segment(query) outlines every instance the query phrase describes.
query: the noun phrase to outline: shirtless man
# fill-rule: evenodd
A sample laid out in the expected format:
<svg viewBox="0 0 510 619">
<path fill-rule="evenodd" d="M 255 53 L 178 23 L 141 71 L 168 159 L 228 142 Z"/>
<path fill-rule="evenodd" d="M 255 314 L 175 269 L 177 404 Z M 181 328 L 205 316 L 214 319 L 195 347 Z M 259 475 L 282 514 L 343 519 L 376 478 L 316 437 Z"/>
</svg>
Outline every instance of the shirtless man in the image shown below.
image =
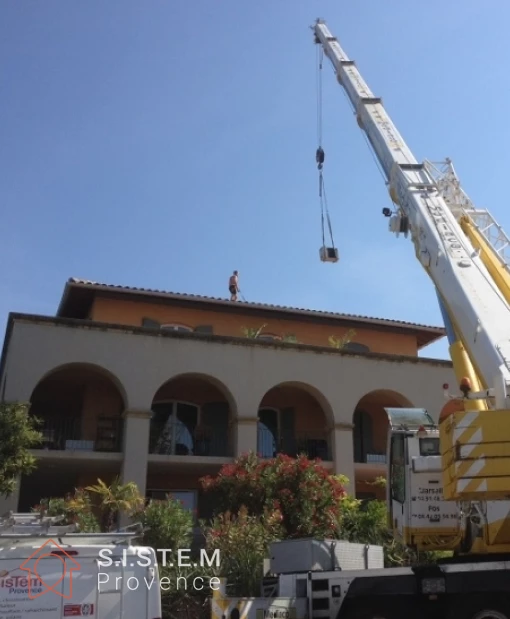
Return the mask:
<svg viewBox="0 0 510 619">
<path fill-rule="evenodd" d="M 231 294 L 231 301 L 237 301 L 237 294 L 239 290 L 238 283 L 238 272 L 239 271 L 235 270 L 229 280 L 229 290 Z"/>
</svg>

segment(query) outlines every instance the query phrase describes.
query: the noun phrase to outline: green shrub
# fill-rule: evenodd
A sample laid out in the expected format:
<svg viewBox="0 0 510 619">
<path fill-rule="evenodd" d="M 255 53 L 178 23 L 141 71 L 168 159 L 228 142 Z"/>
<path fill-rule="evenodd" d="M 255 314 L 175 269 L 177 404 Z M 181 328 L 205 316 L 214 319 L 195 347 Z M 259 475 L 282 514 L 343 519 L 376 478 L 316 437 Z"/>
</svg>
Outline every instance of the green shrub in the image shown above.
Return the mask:
<svg viewBox="0 0 510 619">
<path fill-rule="evenodd" d="M 145 530 L 142 543 L 155 549 L 187 549 L 191 547 L 193 531 L 193 514 L 188 510 L 183 508 L 182 503 L 169 496 L 166 500 L 160 501 L 151 500 L 145 507 L 134 514 L 134 519 L 142 524 Z"/>
<path fill-rule="evenodd" d="M 260 459 L 252 453 L 239 457 L 234 463 L 225 465 L 215 478 L 207 477 L 201 480 L 204 489 L 213 494 L 218 513 L 230 512 L 237 513 L 244 507 L 249 515 L 260 517 L 277 509 L 282 515 L 282 529 L 284 537 L 290 538 L 311 537 L 328 537 L 337 535 L 340 516 L 340 500 L 345 494 L 344 487 L 336 477 L 331 476 L 318 460 L 313 461 L 304 456 L 294 458 L 281 454 L 272 459 Z"/>
<path fill-rule="evenodd" d="M 220 575 L 227 578 L 228 595 L 259 596 L 261 581 L 263 574 L 262 570 L 264 558 L 268 556 L 269 544 L 282 537 L 282 515 L 280 511 L 265 512 L 262 516 L 249 515 L 247 509 L 243 506 L 235 516 L 228 512 L 215 518 L 211 524 L 206 530 L 206 550 L 211 551 L 218 549 L 220 553 Z"/>
</svg>

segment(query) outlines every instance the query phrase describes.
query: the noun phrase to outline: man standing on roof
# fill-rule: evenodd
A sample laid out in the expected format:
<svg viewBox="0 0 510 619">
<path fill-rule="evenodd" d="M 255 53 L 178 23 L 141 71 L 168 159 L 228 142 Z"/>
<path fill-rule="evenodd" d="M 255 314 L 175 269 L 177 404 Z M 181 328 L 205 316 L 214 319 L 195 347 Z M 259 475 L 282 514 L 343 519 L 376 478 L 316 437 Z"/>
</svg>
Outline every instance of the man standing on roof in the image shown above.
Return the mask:
<svg viewBox="0 0 510 619">
<path fill-rule="evenodd" d="M 237 294 L 239 290 L 238 283 L 238 272 L 239 271 L 235 270 L 229 280 L 229 291 L 231 294 L 231 301 L 237 301 Z"/>
</svg>

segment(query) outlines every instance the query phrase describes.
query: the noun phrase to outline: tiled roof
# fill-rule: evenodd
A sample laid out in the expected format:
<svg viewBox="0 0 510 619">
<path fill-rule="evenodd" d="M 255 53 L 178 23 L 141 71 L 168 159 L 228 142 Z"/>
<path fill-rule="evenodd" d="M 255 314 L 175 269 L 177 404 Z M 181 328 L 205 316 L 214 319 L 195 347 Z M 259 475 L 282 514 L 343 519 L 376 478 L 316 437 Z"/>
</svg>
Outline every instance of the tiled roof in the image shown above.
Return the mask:
<svg viewBox="0 0 510 619">
<path fill-rule="evenodd" d="M 262 310 L 266 310 L 312 316 L 319 318 L 340 319 L 369 323 L 373 325 L 377 325 L 423 331 L 436 334 L 439 338 L 446 333 L 443 327 L 431 326 L 398 320 L 384 319 L 366 316 L 341 313 L 261 303 L 238 301 L 235 306 Z M 69 278 L 68 284 L 99 289 L 104 289 L 119 292 L 162 297 L 170 299 L 177 299 L 221 305 L 232 308 L 232 301 L 223 298 L 173 292 L 154 289 L 141 288 L 109 284 L 76 278 Z"/>
</svg>

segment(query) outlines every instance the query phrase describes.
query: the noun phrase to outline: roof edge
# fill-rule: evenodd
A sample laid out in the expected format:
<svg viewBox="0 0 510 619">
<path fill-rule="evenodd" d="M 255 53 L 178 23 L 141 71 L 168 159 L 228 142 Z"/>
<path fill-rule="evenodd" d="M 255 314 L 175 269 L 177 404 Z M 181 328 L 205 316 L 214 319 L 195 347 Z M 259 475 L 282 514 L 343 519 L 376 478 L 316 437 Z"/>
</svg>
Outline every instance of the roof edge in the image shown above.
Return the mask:
<svg viewBox="0 0 510 619">
<path fill-rule="evenodd" d="M 235 310 L 264 311 L 285 314 L 296 317 L 305 316 L 319 320 L 324 319 L 343 321 L 356 322 L 374 326 L 379 326 L 389 329 L 394 328 L 429 336 L 425 338 L 426 342 L 418 346 L 419 350 L 446 336 L 445 327 L 425 325 L 398 320 L 370 317 L 358 315 L 338 313 L 320 310 L 314 310 L 284 306 L 239 301 L 235 305 Z M 227 299 L 149 289 L 137 288 L 102 283 L 76 278 L 68 278 L 57 313 L 60 318 L 65 304 L 68 300 L 73 288 L 85 290 L 134 296 L 158 298 L 234 309 L 232 302 Z"/>
<path fill-rule="evenodd" d="M 56 316 L 59 316 L 69 296 L 71 288 L 74 285 L 73 278 L 68 278 L 64 287 L 56 313 Z"/>
<path fill-rule="evenodd" d="M 10 312 L 8 316 L 5 335 L 0 358 L 0 401 L 4 401 L 4 393 L 7 377 L 5 373 L 5 370 L 9 346 L 14 324 L 17 314 Z"/>
</svg>

